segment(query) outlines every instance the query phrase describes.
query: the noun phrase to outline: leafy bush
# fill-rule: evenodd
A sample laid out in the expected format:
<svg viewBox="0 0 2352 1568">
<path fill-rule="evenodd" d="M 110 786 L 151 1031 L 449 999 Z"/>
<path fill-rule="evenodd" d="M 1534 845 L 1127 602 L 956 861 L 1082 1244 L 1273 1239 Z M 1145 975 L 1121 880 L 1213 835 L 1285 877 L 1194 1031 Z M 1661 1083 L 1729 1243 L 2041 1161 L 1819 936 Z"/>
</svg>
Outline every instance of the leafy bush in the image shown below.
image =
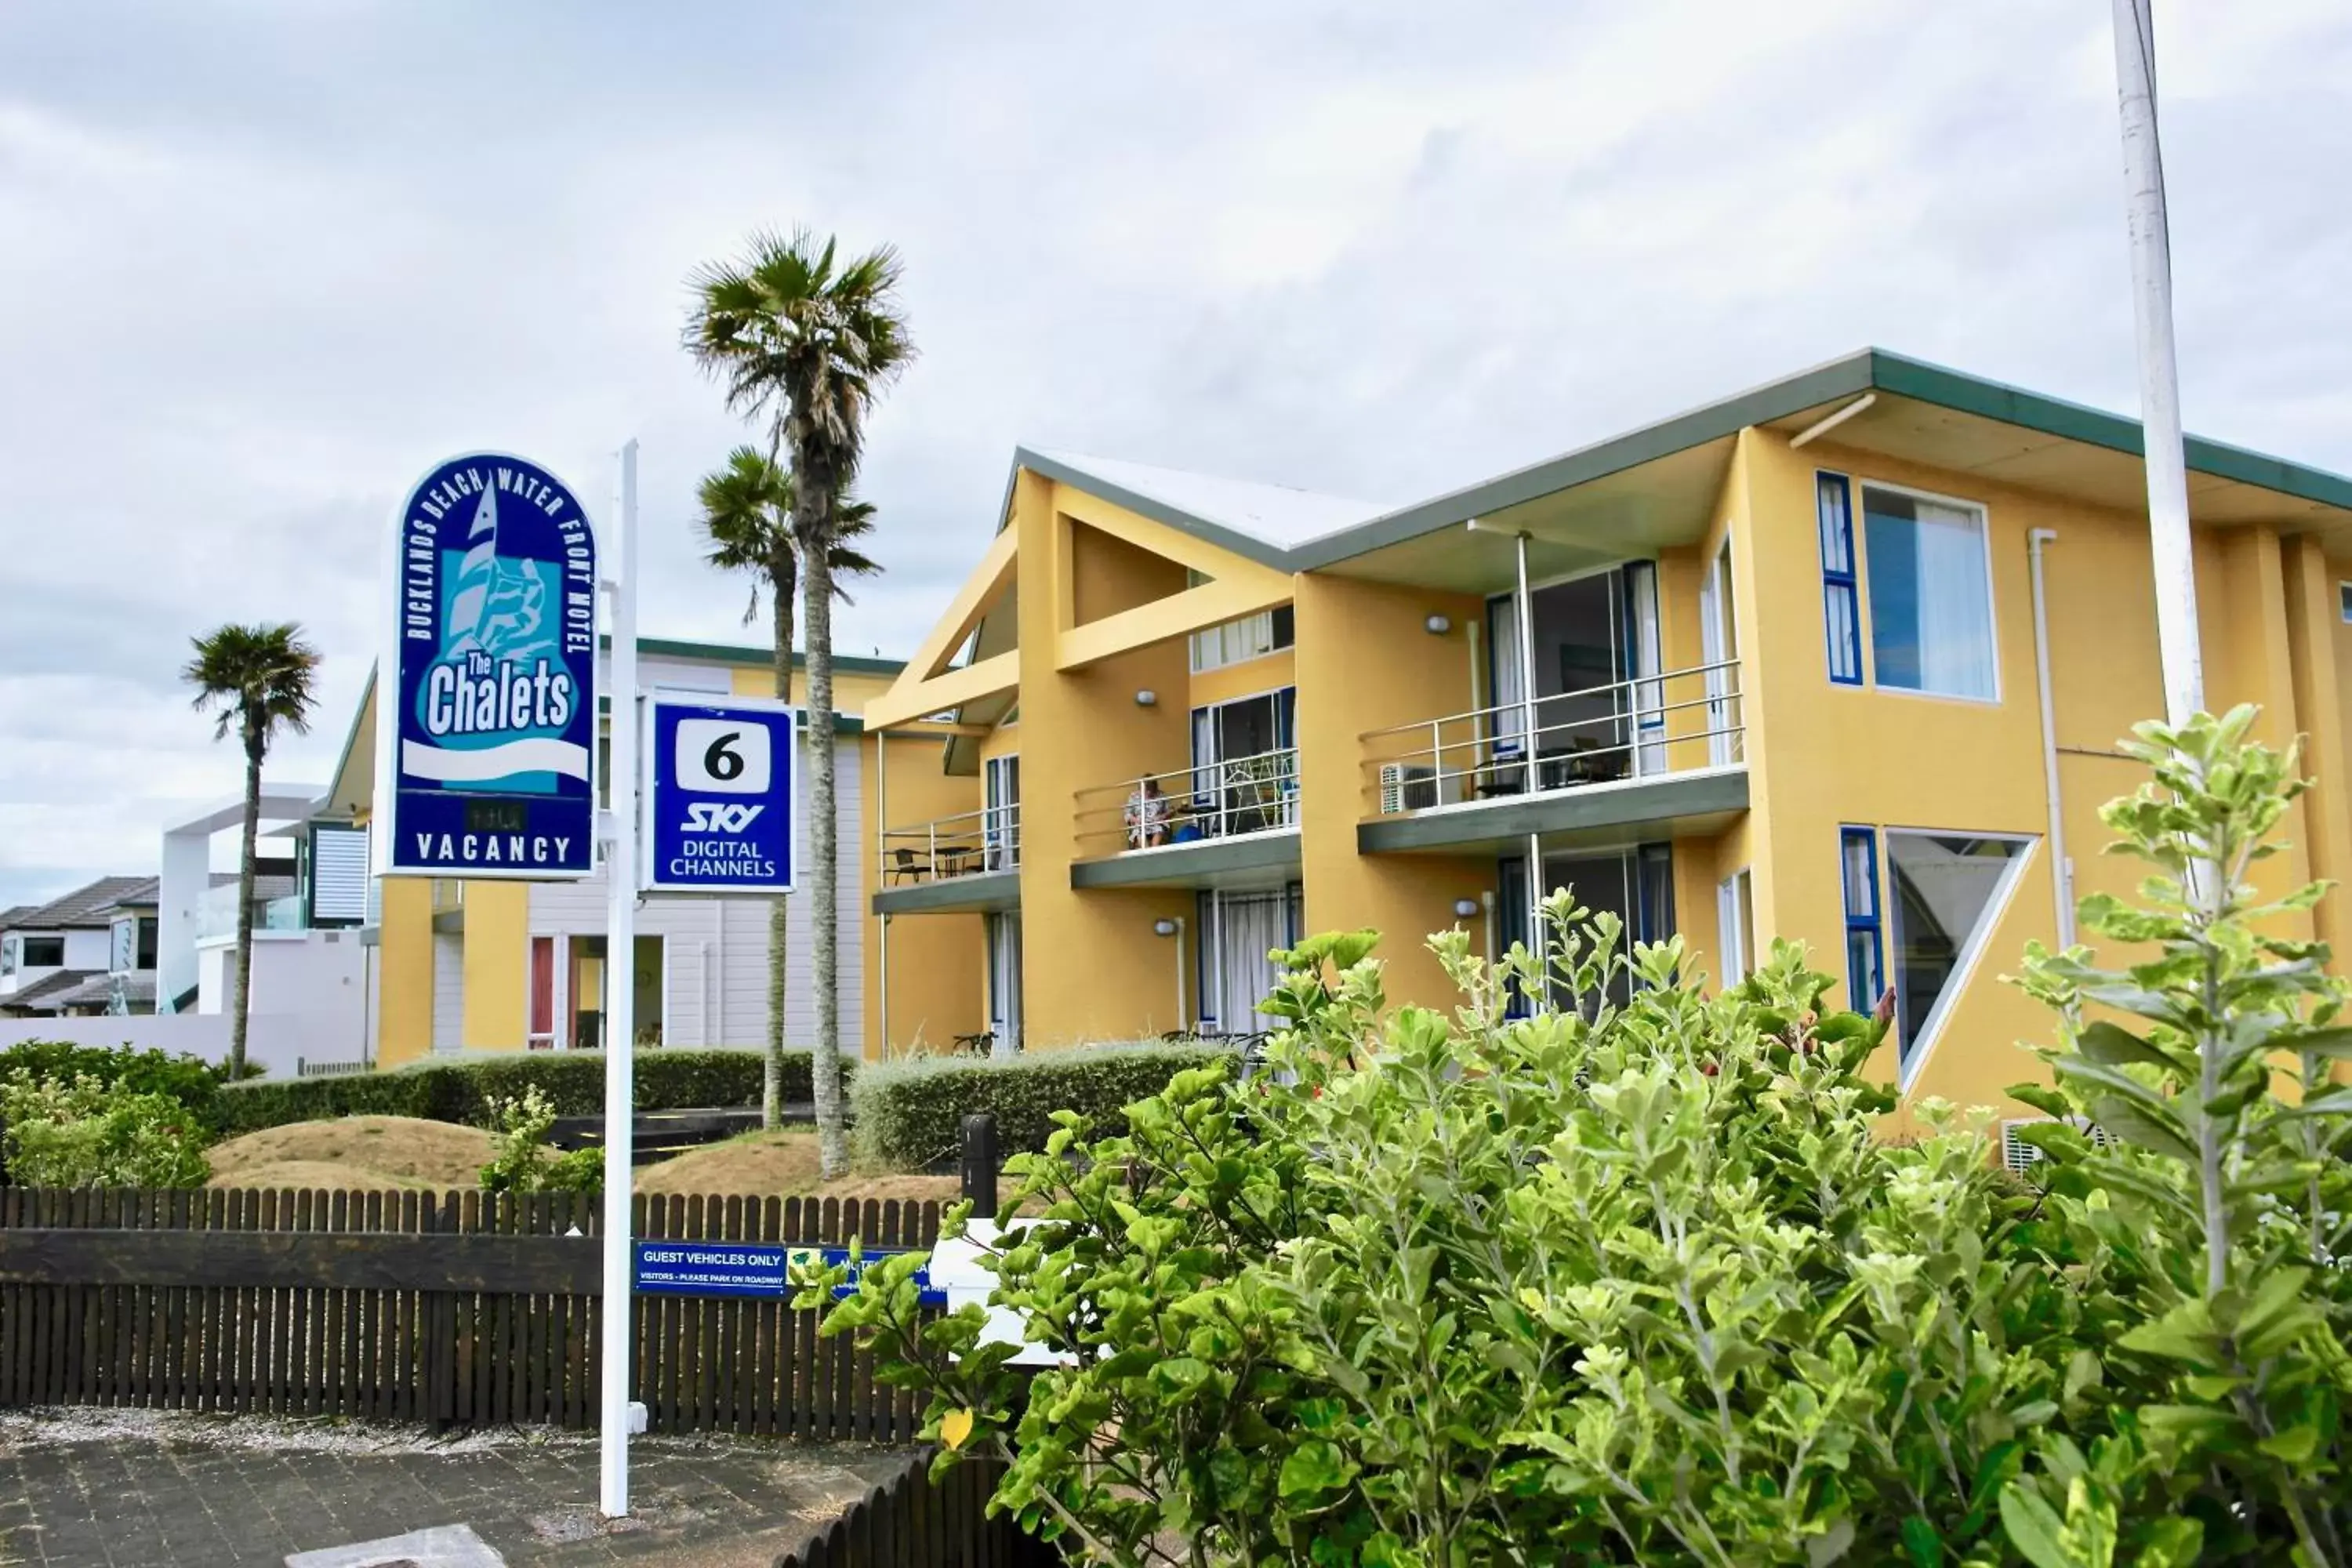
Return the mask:
<svg viewBox="0 0 2352 1568">
<path fill-rule="evenodd" d="M 23 1073 L 35 1079 L 67 1084 L 87 1076 L 105 1087 L 121 1086 L 135 1093 L 165 1095 L 185 1107 L 209 1127 L 216 1127 L 218 1090 L 226 1080 L 226 1068 L 189 1054 L 168 1054 L 161 1050 L 83 1046 L 69 1042 L 27 1040 L 0 1050 L 0 1080 Z"/>
<path fill-rule="evenodd" d="M 980 1445 L 1013 1460 L 995 1503 L 1100 1563 L 1446 1564 L 1510 1563 L 2032 1564 L 2036 1568 L 2347 1563 L 2341 1408 L 2352 1374 L 2352 1274 L 2340 1262 L 2352 1220 L 2352 1092 L 2328 1076 L 2352 1047 L 2321 947 L 2264 934 L 2316 892 L 2262 903 L 2245 879 L 2294 791 L 2290 761 L 2245 743 L 2243 715 L 2140 732 L 2158 781 L 2105 817 L 2157 868 L 2143 912 L 2093 900 L 2093 928 L 2157 954 L 2126 972 L 2034 952 L 2026 984 L 2062 1011 L 2057 1089 L 2017 1091 L 2056 1114 L 2089 1117 L 2116 1142 L 2105 1149 L 2063 1121 L 2029 1130 L 2048 1156 L 2030 1187 L 1993 1167 L 1982 1125 L 1928 1100 L 1909 1143 L 1873 1136 L 1892 1094 L 1859 1076 L 1886 1025 L 1822 1005 L 1830 983 L 1788 945 L 1729 995 L 1700 996 L 1679 939 L 1617 959 L 1620 922 L 1552 901 L 1550 929 L 1570 932 L 1541 965 L 1521 949 L 1490 969 L 1452 931 L 1431 941 L 1465 995 L 1459 1012 L 1385 1006 L 1369 932 L 1304 943 L 1270 1006 L 1294 1023 L 1269 1050 L 1276 1072 L 1238 1086 L 1223 1063 L 1185 1072 L 1129 1110 L 1123 1137 L 1069 1114 L 1010 1198 L 1045 1215 L 993 1258 L 997 1301 L 1065 1359 L 1024 1393 L 975 1307 L 926 1321 L 907 1258 L 877 1261 L 825 1324 L 874 1346 L 887 1378 L 926 1390 L 943 1464 Z M 1602 983 L 1629 961 L 1637 984 L 1618 1006 Z M 1532 1017 L 1506 1018 L 1514 991 L 1538 1004 Z"/>
<path fill-rule="evenodd" d="M 888 1169 L 918 1170 L 958 1151 L 963 1117 L 985 1111 L 996 1117 L 1000 1148 L 1008 1152 L 1042 1151 L 1055 1130 L 1055 1113 L 1074 1109 L 1111 1130 L 1123 1127 L 1123 1106 L 1158 1091 L 1175 1073 L 1233 1055 L 1228 1047 L 1196 1045 L 1149 1044 L 1097 1046 L 998 1058 L 929 1056 L 866 1065 L 851 1089 L 860 1158 Z"/>
<path fill-rule="evenodd" d="M 121 1081 L 110 1085 L 88 1073 L 70 1078 L 38 1077 L 20 1067 L 0 1081 L 0 1118 L 5 1121 L 5 1163 L 9 1181 L 17 1185 L 60 1188 L 110 1187 L 199 1187 L 210 1175 L 205 1127 L 188 1107 L 166 1093 L 139 1090 Z"/>
<path fill-rule="evenodd" d="M 520 1096 L 493 1101 L 492 1126 L 499 1135 L 492 1160 L 479 1167 L 479 1185 L 487 1192 L 598 1192 L 603 1186 L 604 1152 L 597 1148 L 583 1148 L 559 1154 L 546 1143 L 557 1114 L 552 1106 L 537 1086 L 530 1086 Z"/>
<path fill-rule="evenodd" d="M 221 1090 L 221 1124 L 232 1134 L 297 1121 L 363 1114 L 404 1116 L 479 1126 L 491 1124 L 494 1102 L 537 1089 L 557 1116 L 599 1114 L 603 1109 L 604 1058 L 602 1052 L 518 1052 L 446 1060 L 429 1060 L 386 1071 L 327 1078 L 241 1083 Z M 640 1110 L 753 1106 L 760 1102 L 763 1053 L 753 1049 L 662 1049 L 640 1054 L 635 1065 L 635 1105 Z M 810 1099 L 812 1091 L 808 1052 L 794 1052 L 784 1058 L 783 1097 L 788 1100 Z"/>
</svg>

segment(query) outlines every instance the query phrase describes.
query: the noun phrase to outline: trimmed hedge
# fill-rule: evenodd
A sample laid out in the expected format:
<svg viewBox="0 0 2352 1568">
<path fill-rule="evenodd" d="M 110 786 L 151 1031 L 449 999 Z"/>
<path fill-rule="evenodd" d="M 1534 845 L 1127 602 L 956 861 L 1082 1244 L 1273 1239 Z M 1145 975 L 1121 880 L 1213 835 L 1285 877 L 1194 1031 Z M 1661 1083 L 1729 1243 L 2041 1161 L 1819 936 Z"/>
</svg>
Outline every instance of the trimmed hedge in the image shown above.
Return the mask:
<svg viewBox="0 0 2352 1568">
<path fill-rule="evenodd" d="M 219 1093 L 224 1132 L 229 1136 L 291 1122 L 368 1114 L 401 1116 L 480 1126 L 492 1123 L 490 1102 L 537 1087 L 560 1116 L 595 1115 L 603 1110 L 604 1063 L 603 1052 L 520 1052 L 425 1061 L 386 1071 L 314 1079 L 265 1080 L 226 1087 Z M 761 1099 L 764 1053 L 759 1049 L 659 1049 L 642 1052 L 635 1057 L 635 1105 L 640 1110 L 757 1106 Z M 782 1096 L 787 1102 L 812 1099 L 811 1053 L 798 1050 L 785 1055 Z M 845 1056 L 842 1068 L 853 1083 L 858 1063 Z"/>
<path fill-rule="evenodd" d="M 917 1170 L 954 1155 L 960 1147 L 962 1117 L 987 1111 L 996 1117 L 1001 1152 L 1043 1152 L 1056 1110 L 1074 1110 L 1094 1119 L 1096 1138 L 1125 1135 L 1127 1105 L 1160 1092 L 1175 1073 L 1233 1056 L 1227 1047 L 1146 1043 L 1040 1051 L 1005 1059 L 940 1057 L 867 1064 L 851 1087 L 860 1156 L 892 1170 Z"/>
</svg>

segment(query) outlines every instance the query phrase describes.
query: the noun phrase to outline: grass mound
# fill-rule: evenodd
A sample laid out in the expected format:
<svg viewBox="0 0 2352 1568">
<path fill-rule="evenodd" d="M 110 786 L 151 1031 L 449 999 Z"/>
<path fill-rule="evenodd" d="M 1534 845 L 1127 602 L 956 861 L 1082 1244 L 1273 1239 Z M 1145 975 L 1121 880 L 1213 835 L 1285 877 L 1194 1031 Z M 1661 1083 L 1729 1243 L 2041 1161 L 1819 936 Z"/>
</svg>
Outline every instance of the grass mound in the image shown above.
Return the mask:
<svg viewBox="0 0 2352 1568">
<path fill-rule="evenodd" d="M 394 1188 L 398 1189 L 469 1188 L 478 1184 L 479 1168 L 494 1152 L 493 1135 L 479 1129 L 415 1118 L 369 1115 L 328 1121 L 299 1122 L 256 1131 L 217 1144 L 210 1151 L 213 1171 L 210 1185 L 220 1187 Z"/>
</svg>

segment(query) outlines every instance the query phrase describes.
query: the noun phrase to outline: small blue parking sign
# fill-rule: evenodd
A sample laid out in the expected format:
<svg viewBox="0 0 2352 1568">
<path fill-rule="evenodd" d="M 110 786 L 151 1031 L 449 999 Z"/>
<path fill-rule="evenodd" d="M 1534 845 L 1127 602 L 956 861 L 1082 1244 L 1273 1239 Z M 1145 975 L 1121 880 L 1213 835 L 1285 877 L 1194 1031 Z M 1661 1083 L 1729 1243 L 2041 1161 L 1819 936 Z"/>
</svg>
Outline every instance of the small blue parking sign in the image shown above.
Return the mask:
<svg viewBox="0 0 2352 1568">
<path fill-rule="evenodd" d="M 689 698 L 656 693 L 650 703 L 646 763 L 644 890 L 650 892 L 773 895 L 792 890 L 795 816 L 794 759 L 795 711 L 782 703 L 752 700 Z"/>
</svg>

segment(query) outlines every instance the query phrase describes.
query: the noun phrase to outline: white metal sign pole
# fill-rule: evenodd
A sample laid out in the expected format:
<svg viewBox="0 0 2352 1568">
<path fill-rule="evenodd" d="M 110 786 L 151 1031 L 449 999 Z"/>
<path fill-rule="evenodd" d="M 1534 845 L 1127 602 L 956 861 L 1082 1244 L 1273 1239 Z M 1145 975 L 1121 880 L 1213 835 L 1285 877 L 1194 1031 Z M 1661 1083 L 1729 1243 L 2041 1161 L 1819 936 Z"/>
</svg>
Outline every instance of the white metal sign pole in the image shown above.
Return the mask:
<svg viewBox="0 0 2352 1568">
<path fill-rule="evenodd" d="M 634 929 L 638 874 L 638 695 L 636 630 L 636 440 L 621 448 L 615 569 L 611 578 L 610 734 L 611 837 L 606 862 L 609 909 L 603 1003 L 605 1057 L 604 1271 L 603 1278 L 600 1508 L 607 1517 L 629 1512 L 627 1464 L 630 1411 L 632 1273 L 633 1062 L 635 1000 Z"/>
<path fill-rule="evenodd" d="M 2159 651 L 2169 722 L 2179 726 L 2205 706 L 2171 308 L 2168 230 L 2158 123 L 2153 33 L 2149 0 L 2112 0 L 2137 334 L 2141 379 L 2145 463 L 2156 586 Z"/>
</svg>

